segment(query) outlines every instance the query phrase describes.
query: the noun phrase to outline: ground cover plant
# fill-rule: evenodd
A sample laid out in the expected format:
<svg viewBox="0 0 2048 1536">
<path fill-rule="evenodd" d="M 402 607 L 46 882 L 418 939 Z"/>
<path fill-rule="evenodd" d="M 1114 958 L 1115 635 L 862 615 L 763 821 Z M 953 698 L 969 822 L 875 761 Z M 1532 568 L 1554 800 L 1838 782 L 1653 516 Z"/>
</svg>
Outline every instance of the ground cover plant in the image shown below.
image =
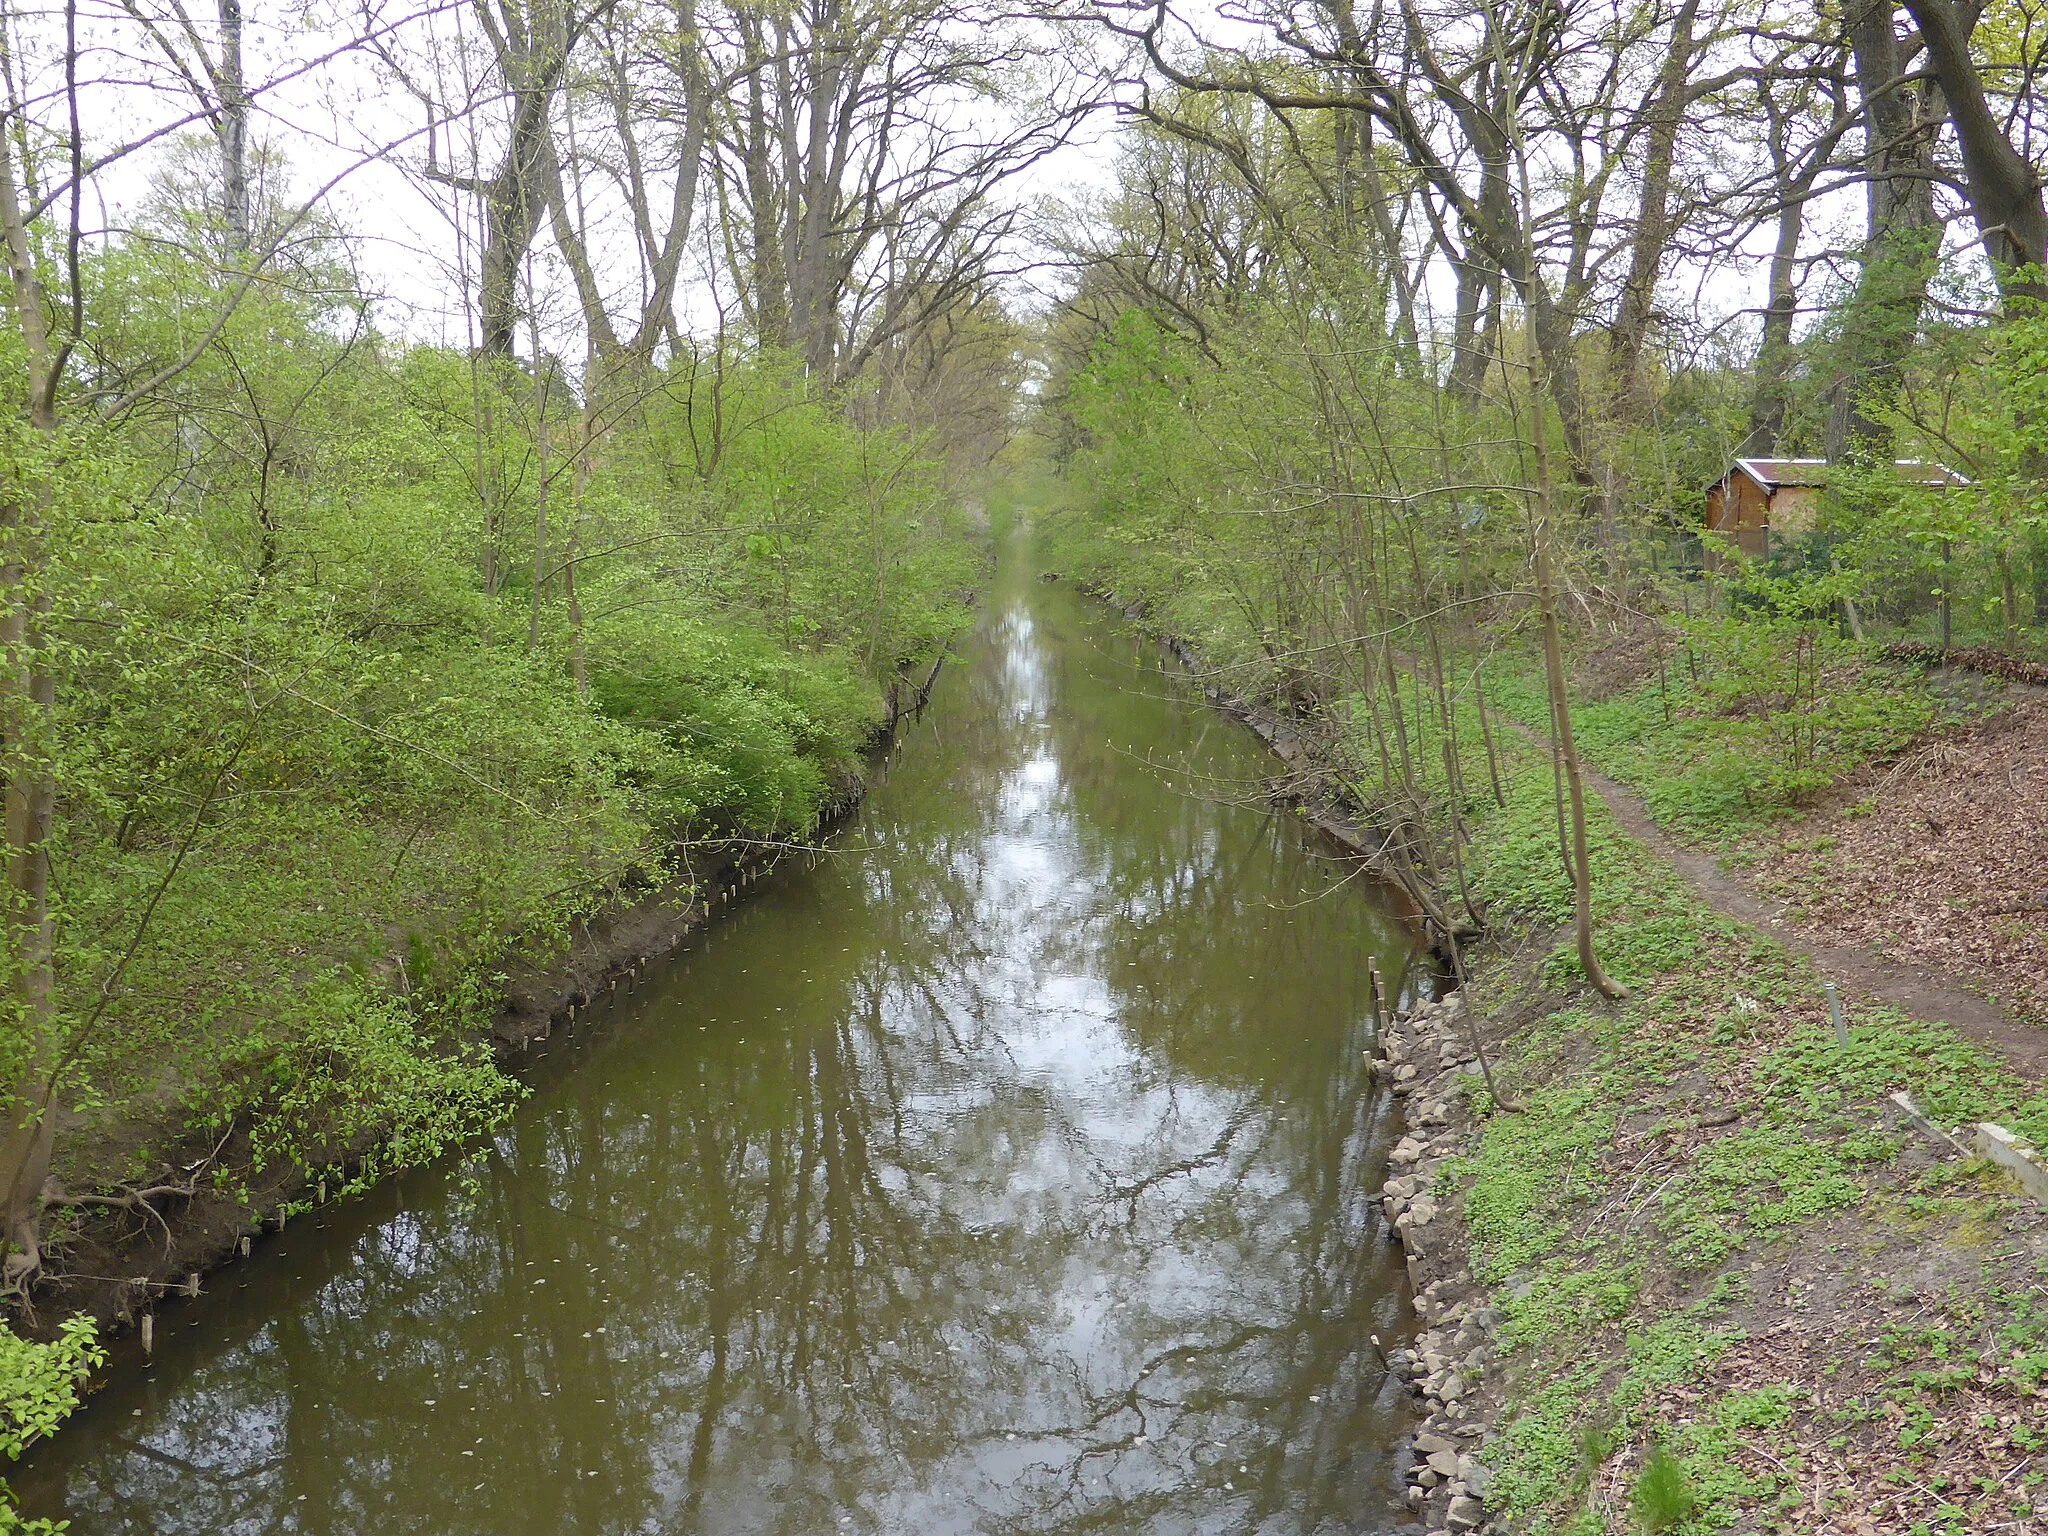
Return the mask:
<svg viewBox="0 0 2048 1536">
<path fill-rule="evenodd" d="M 996 10 L 959 0 L 779 7 L 743 0 L 646 7 L 311 5 L 286 25 L 154 0 L 85 1 L 0 26 L 0 771 L 0 1293 L 27 1310 L 88 1222 L 152 1223 L 197 1186 L 414 1163 L 492 1120 L 515 1090 L 478 1042 L 513 957 L 553 954 L 591 916 L 674 879 L 694 844 L 802 839 L 965 620 L 983 558 L 974 479 L 1003 452 L 1058 503 L 1033 513 L 1052 564 L 1176 638 L 1289 755 L 1288 795 L 1337 801 L 1448 951 L 1533 933 L 1528 982 L 1559 997 L 1508 1049 L 1529 1144 L 1478 1152 L 1467 1194 L 1483 1259 L 1531 1288 L 1517 1325 L 1534 1351 L 1567 1319 L 1618 1330 L 1608 1361 L 1523 1400 L 1528 1460 L 1505 1483 L 1521 1515 L 1685 1531 L 1795 1486 L 1814 1518 L 1990 1521 L 1996 1498 L 1923 1450 L 1961 1384 L 1912 1335 L 1885 1377 L 1913 1507 L 1831 1498 L 1804 1430 L 1828 1393 L 1815 1351 L 1673 1413 L 1758 1346 L 1734 1264 L 1775 1244 L 1849 1243 L 1878 1210 L 1925 1212 L 1937 1253 L 2006 1216 L 1977 1173 L 1929 1169 L 1865 1111 L 1894 1076 L 1946 1113 L 2039 1114 L 2000 1072 L 1904 1017 L 1816 1037 L 1812 976 L 1699 904 L 1602 818 L 1601 775 L 1635 791 L 1661 826 L 1742 857 L 1819 932 L 1967 970 L 1981 988 L 2035 1010 L 2045 909 L 2029 887 L 2032 714 L 2001 727 L 1929 661 L 1986 645 L 2012 665 L 2048 654 L 2048 211 L 2041 160 L 2048 36 L 2034 0 L 1809 6 L 1453 0 L 1360 17 L 1349 4 Z M 1035 181 L 1094 120 L 1091 187 L 1063 200 Z M 1657 1263 L 1574 1225 L 1596 1184 Z M 1718 1094 L 1740 1112 L 1727 1127 L 1685 1117 Z"/>
<path fill-rule="evenodd" d="M 1444 1194 L 1460 1196 L 1473 1275 L 1496 1296 L 1504 1361 L 1491 1499 L 1519 1530 L 1986 1530 L 2029 1519 L 2039 1497 L 2030 1451 L 2048 1431 L 2036 1390 L 2040 1279 L 2048 1264 L 2032 1205 L 2000 1173 L 1905 1122 L 1887 1096 L 1903 1088 L 1942 1126 L 1986 1117 L 2048 1136 L 2048 1095 L 1951 1029 L 1872 1007 L 1856 1010 L 1840 1040 L 1811 967 L 1710 909 L 1602 816 L 1595 848 L 1603 952 L 1632 995 L 1617 1006 L 1588 993 L 1559 934 L 1571 897 L 1555 856 L 1554 809 L 1541 764 L 1524 765 L 1515 791 L 1478 834 L 1479 881 L 1518 939 L 1477 967 L 1474 990 L 1496 1027 L 1496 1066 L 1520 1105 L 1502 1113 L 1474 1086 L 1474 1143 L 1443 1174 Z"/>
</svg>

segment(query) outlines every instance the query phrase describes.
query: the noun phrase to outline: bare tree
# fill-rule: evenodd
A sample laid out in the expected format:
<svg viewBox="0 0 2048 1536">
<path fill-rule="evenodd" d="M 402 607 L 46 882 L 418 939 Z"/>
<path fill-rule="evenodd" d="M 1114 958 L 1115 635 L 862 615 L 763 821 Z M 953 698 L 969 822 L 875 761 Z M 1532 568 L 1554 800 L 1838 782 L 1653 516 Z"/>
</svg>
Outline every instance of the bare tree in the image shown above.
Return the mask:
<svg viewBox="0 0 2048 1536">
<path fill-rule="evenodd" d="M 2001 286 L 2009 296 L 2048 297 L 2041 270 L 2048 265 L 2048 207 L 2044 207 L 2041 172 L 2015 146 L 1995 117 L 1969 44 L 1981 7 L 1949 0 L 1907 0 L 1907 7 L 1918 25 L 1960 145 L 1967 202 Z"/>
<path fill-rule="evenodd" d="M 1527 4 L 1471 0 L 1425 13 L 1413 0 L 1359 28 L 1335 1 L 1310 14 L 1278 5 L 1253 11 L 1275 44 L 1326 73 L 1320 86 L 1285 58 L 1210 43 L 1199 61 L 1176 57 L 1166 39 L 1174 19 L 1164 0 L 1098 12 L 1111 28 L 1138 43 L 1152 68 L 1185 90 L 1248 93 L 1274 109 L 1331 109 L 1365 114 L 1378 124 L 1435 205 L 1440 240 L 1457 277 L 1453 372 L 1468 395 L 1485 363 L 1473 342 L 1497 281 L 1520 301 L 1535 340 L 1566 444 L 1572 477 L 1587 495 L 1605 497 L 1613 484 L 1601 430 L 1603 393 L 1589 377 L 1576 340 L 1595 311 L 1610 267 L 1630 260 L 1633 280 L 1621 286 L 1624 335 L 1645 331 L 1670 229 L 1670 211 L 1624 220 L 1614 209 L 1632 167 L 1659 198 L 1667 196 L 1678 123 L 1692 107 L 1742 78 L 1734 69 L 1707 75 L 1661 67 L 1674 52 L 1688 61 L 1706 51 L 1719 26 L 1705 28 L 1692 1 L 1632 10 L 1614 26 L 1601 16 L 1567 16 L 1542 0 Z M 1651 60 L 1655 111 L 1632 110 L 1628 94 Z M 1618 341 L 1623 367 L 1635 368 L 1641 342 Z M 1516 157 L 1526 157 L 1536 174 L 1517 180 Z M 1660 123 L 1671 133 L 1672 147 L 1657 137 Z"/>
<path fill-rule="evenodd" d="M 1751 453 L 1767 455 L 1775 451 L 1785 427 L 1794 362 L 1793 332 L 1798 310 L 1797 274 L 1807 206 L 1822 173 L 1831 166 L 1836 146 L 1851 123 L 1846 72 L 1838 65 L 1794 81 L 1790 95 L 1780 97 L 1782 83 L 1771 69 L 1760 70 L 1756 89 L 1769 159 L 1769 176 L 1758 218 L 1773 222 L 1774 234 L 1759 341 L 1755 358 L 1748 430 L 1743 446 Z M 1798 126 L 1815 115 L 1816 97 L 1826 102 L 1830 113 L 1815 141 L 1801 147 L 1793 137 Z"/>
<path fill-rule="evenodd" d="M 734 83 L 721 111 L 717 167 L 721 205 L 738 213 L 726 232 L 749 321 L 763 342 L 797 351 L 813 377 L 830 387 L 857 375 L 880 346 L 969 300 L 1001 262 L 1016 224 L 1016 211 L 996 197 L 997 188 L 1062 143 L 1087 103 L 1013 98 L 1007 110 L 991 111 L 990 81 L 1020 74 L 1046 45 L 993 12 L 972 11 L 946 0 L 882 3 L 871 0 L 805 0 L 794 7 L 736 0 L 715 23 L 719 72 Z"/>
<path fill-rule="evenodd" d="M 1634 228 L 1628 241 L 1629 269 L 1622 283 L 1610 336 L 1611 391 L 1617 413 L 1628 421 L 1644 421 L 1652 413 L 1649 387 L 1643 375 L 1645 350 L 1654 314 L 1655 292 L 1673 232 L 1672 180 L 1680 129 L 1685 117 L 1696 60 L 1696 30 L 1701 0 L 1681 0 L 1670 24 L 1668 47 L 1653 95 L 1644 107 L 1647 129 Z"/>
<path fill-rule="evenodd" d="M 201 114 L 210 124 L 216 141 L 221 185 L 222 222 L 231 259 L 246 253 L 250 242 L 250 196 L 248 178 L 250 100 L 243 65 L 243 13 L 241 0 L 217 0 L 217 34 L 210 44 L 183 4 L 173 3 L 169 17 L 146 10 L 140 0 L 121 0 L 125 10 L 141 26 L 196 101 Z"/>
<path fill-rule="evenodd" d="M 508 108 L 497 167 L 488 174 L 428 168 L 431 176 L 479 196 L 484 212 L 484 237 L 480 260 L 481 349 L 486 358 L 510 358 L 521 313 L 519 294 L 521 269 L 561 174 L 551 126 L 554 104 L 575 44 L 597 12 L 578 9 L 574 0 L 479 0 L 472 7 L 489 45 L 497 82 Z"/>
</svg>

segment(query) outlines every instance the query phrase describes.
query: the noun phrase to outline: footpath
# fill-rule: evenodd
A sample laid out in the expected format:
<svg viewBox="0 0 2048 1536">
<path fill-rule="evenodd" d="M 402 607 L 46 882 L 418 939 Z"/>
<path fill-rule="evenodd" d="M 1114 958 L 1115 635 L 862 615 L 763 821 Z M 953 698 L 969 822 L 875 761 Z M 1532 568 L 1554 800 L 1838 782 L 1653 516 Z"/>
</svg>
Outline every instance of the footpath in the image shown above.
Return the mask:
<svg viewBox="0 0 2048 1536">
<path fill-rule="evenodd" d="M 1597 772 L 1593 866 L 1601 955 L 1632 995 L 1612 1005 L 1584 986 L 1570 952 L 1548 767 L 1522 775 L 1476 848 L 1494 929 L 1465 990 L 1388 1023 L 1375 1065 L 1404 1101 L 1407 1127 L 1381 1195 L 1392 1233 L 1406 1246 L 1421 1330 L 1413 1350 L 1389 1352 L 1424 1412 L 1410 1474 L 1410 1503 L 1428 1531 L 2048 1532 L 2048 1215 L 2012 1174 L 1979 1153 L 1978 1122 L 2048 1133 L 2048 1040 L 1942 974 L 1799 932 L 1768 899 L 1656 827 L 1633 791 Z M 1506 1102 L 1493 1101 L 1478 1070 L 1484 1049 Z"/>
</svg>

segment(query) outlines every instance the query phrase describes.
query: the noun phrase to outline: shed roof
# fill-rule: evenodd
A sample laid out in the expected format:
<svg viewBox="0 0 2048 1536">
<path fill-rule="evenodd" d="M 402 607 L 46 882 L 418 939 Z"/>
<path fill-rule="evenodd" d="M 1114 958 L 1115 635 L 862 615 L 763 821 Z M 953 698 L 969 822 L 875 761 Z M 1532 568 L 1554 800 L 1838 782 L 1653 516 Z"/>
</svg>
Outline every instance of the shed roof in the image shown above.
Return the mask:
<svg viewBox="0 0 2048 1536">
<path fill-rule="evenodd" d="M 1817 458 L 1738 458 L 1715 484 L 1721 484 L 1739 471 L 1769 492 L 1786 487 L 1817 488 L 1826 485 L 1829 461 Z M 1893 468 L 1901 477 L 1922 484 L 1945 487 L 1968 486 L 1967 478 L 1935 461 L 1917 460 L 1894 460 Z"/>
</svg>

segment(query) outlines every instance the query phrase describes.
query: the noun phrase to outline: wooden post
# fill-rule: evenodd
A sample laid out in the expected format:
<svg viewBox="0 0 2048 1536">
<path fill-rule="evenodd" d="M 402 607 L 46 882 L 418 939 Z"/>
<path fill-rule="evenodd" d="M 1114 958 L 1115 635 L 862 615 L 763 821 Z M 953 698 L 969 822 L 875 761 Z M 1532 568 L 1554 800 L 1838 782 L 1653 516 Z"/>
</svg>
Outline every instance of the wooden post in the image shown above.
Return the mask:
<svg viewBox="0 0 2048 1536">
<path fill-rule="evenodd" d="M 1944 539 L 1941 545 L 1942 569 L 1940 615 L 1940 647 L 1943 652 L 1948 652 L 1952 643 L 1951 568 L 1952 549 L 1950 540 Z"/>
</svg>

